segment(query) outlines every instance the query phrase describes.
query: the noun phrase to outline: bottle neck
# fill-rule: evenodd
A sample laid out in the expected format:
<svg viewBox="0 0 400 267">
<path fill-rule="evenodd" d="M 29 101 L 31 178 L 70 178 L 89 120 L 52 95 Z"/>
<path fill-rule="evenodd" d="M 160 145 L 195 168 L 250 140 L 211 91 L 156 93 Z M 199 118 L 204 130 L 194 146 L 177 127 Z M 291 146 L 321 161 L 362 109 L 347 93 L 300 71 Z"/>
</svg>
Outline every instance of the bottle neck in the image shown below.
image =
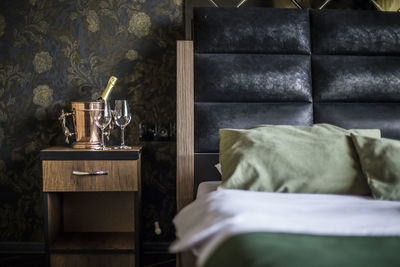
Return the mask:
<svg viewBox="0 0 400 267">
<path fill-rule="evenodd" d="M 107 85 L 102 94 L 100 98 L 101 99 L 105 101 L 107 100 L 117 80 L 117 78 L 113 76 L 109 79 L 109 80 Z"/>
</svg>

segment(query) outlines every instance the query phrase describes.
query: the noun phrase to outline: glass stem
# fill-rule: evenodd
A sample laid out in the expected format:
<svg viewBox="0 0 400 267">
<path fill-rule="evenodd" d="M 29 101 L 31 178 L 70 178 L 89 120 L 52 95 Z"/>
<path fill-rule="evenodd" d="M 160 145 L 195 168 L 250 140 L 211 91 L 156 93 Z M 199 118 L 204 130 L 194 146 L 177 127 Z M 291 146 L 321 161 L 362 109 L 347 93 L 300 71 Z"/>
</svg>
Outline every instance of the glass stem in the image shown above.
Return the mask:
<svg viewBox="0 0 400 267">
<path fill-rule="evenodd" d="M 105 146 L 104 141 L 104 129 L 102 129 L 101 132 L 102 148 L 106 147 Z"/>
<path fill-rule="evenodd" d="M 124 128 L 121 128 L 121 146 L 125 146 L 124 139 Z"/>
</svg>

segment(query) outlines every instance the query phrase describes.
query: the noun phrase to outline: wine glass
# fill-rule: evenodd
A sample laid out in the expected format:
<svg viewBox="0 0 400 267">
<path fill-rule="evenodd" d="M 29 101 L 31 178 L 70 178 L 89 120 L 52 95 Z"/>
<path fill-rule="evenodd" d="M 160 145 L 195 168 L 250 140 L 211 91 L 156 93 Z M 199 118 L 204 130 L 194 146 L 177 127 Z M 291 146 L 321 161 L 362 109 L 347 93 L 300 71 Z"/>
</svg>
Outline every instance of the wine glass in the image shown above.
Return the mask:
<svg viewBox="0 0 400 267">
<path fill-rule="evenodd" d="M 96 125 L 100 128 L 101 132 L 101 145 L 99 149 L 106 150 L 110 149 L 105 146 L 104 139 L 104 132 L 105 128 L 109 125 L 112 119 L 111 109 L 108 101 L 103 101 L 101 107 L 102 105 L 102 108 L 96 111 L 94 119 Z"/>
<path fill-rule="evenodd" d="M 121 128 L 121 145 L 115 148 L 118 149 L 130 149 L 131 147 L 125 145 L 124 138 L 124 130 L 126 126 L 130 123 L 131 119 L 131 115 L 127 101 L 128 100 L 115 100 L 115 106 L 113 114 L 115 123 L 117 126 Z"/>
</svg>

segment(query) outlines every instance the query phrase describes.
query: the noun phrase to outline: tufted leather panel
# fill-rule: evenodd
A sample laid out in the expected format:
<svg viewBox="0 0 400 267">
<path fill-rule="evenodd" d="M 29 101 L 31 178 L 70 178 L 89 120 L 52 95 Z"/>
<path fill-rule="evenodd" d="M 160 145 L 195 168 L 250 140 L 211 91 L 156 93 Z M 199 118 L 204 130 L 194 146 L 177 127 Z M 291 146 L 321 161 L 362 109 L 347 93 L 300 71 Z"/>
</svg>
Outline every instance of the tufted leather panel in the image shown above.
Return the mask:
<svg viewBox="0 0 400 267">
<path fill-rule="evenodd" d="M 340 126 L 349 129 L 381 129 L 382 136 L 388 138 L 400 139 L 400 103 L 320 103 L 314 105 L 314 123 L 328 123 Z"/>
<path fill-rule="evenodd" d="M 310 54 L 310 47 L 309 30 L 310 32 L 308 10 L 280 9 L 271 9 L 249 8 L 244 9 L 224 8 L 194 8 L 194 39 L 195 51 L 198 53 L 259 53 Z"/>
<path fill-rule="evenodd" d="M 311 20 L 312 50 L 313 54 L 331 54 L 372 55 L 400 55 L 400 17 L 398 13 L 392 12 L 362 11 L 346 10 L 310 10 Z"/>
<path fill-rule="evenodd" d="M 313 82 L 315 101 L 340 102 L 391 102 L 400 101 L 400 57 L 389 56 L 312 56 Z"/>
<path fill-rule="evenodd" d="M 313 10 L 308 13 L 304 10 L 260 9 L 232 9 L 202 8 L 195 11 L 195 151 L 199 153 L 208 152 L 217 152 L 219 146 L 218 129 L 230 127 L 235 128 L 246 128 L 259 124 L 284 124 L 305 125 L 313 123 L 330 123 L 347 128 L 381 128 L 384 137 L 400 139 L 400 13 L 394 13 L 361 11 Z M 312 50 L 308 37 L 311 28 Z M 308 79 L 310 63 L 312 82 Z M 308 22 L 309 14 L 311 26 Z"/>
<path fill-rule="evenodd" d="M 305 55 L 273 55 L 251 54 L 195 54 L 195 100 L 199 102 L 266 102 L 271 101 L 275 102 L 292 101 L 312 101 L 311 76 L 311 68 L 310 57 Z"/>
<path fill-rule="evenodd" d="M 313 123 L 312 103 L 195 103 L 194 111 L 195 133 L 195 152 L 219 152 L 219 137 L 218 130 L 221 128 L 248 128 L 256 125 L 265 124 L 278 124 L 301 125 L 308 125 Z"/>
</svg>

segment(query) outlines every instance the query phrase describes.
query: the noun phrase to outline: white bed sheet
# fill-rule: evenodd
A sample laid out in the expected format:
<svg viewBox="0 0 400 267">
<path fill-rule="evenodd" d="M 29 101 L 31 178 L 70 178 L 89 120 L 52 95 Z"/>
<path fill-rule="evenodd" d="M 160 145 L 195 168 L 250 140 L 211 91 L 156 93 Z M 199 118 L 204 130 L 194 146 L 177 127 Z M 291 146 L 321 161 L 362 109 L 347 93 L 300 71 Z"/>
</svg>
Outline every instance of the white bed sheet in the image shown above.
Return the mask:
<svg viewBox="0 0 400 267">
<path fill-rule="evenodd" d="M 204 195 L 212 192 L 217 190 L 217 187 L 223 182 L 219 181 L 207 181 L 209 182 L 204 182 L 200 183 L 198 187 L 197 194 L 196 198 L 198 198 Z"/>
<path fill-rule="evenodd" d="M 320 194 L 297 194 L 256 192 L 237 190 L 218 190 L 201 196 L 181 211 L 174 219 L 177 239 L 170 247 L 170 251 L 174 253 L 191 250 L 198 256 L 198 265 L 201 266 L 216 247 L 227 238 L 235 234 L 255 232 L 272 232 L 346 236 L 400 236 L 400 201 L 389 201 L 375 200 L 369 197 Z"/>
</svg>

